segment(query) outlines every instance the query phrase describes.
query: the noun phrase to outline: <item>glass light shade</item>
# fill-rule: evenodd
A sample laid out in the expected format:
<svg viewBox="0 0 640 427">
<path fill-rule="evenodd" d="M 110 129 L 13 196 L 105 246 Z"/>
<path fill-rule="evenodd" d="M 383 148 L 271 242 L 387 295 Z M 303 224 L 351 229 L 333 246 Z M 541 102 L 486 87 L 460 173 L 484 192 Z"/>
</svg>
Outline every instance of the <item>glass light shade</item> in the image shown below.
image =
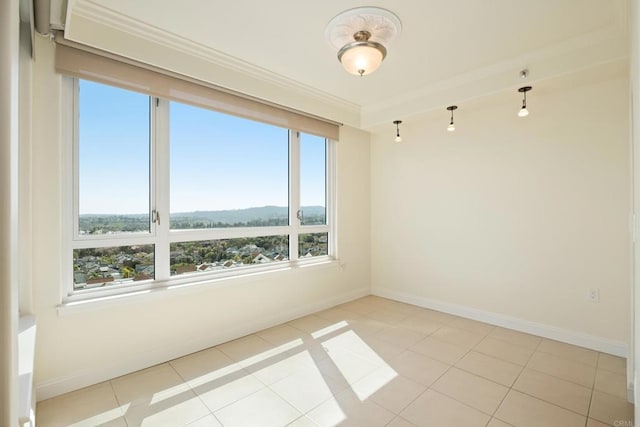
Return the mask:
<svg viewBox="0 0 640 427">
<path fill-rule="evenodd" d="M 529 115 L 529 113 L 526 107 L 522 107 L 518 114 L 519 117 L 525 117 Z"/>
<path fill-rule="evenodd" d="M 378 69 L 382 62 L 385 55 L 379 48 L 366 44 L 362 44 L 351 47 L 344 50 L 339 58 L 346 71 L 355 75 L 366 75 L 371 73 Z"/>
<path fill-rule="evenodd" d="M 395 142 L 402 142 L 402 137 L 398 135 L 398 136 L 395 137 Z"/>
<path fill-rule="evenodd" d="M 455 125 L 452 123 L 450 123 L 447 128 L 448 131 L 451 132 L 455 131 Z"/>
</svg>

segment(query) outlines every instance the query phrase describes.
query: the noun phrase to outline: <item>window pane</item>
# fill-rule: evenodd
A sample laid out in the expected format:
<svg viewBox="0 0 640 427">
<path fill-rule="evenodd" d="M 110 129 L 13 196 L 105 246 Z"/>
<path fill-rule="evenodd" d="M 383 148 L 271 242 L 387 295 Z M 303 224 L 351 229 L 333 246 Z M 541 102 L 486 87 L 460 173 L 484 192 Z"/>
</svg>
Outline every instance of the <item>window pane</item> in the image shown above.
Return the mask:
<svg viewBox="0 0 640 427">
<path fill-rule="evenodd" d="M 148 96 L 80 79 L 79 84 L 78 188 L 79 226 L 79 234 L 98 234 L 150 232 L 150 207 L 150 124 L 150 102 Z"/>
<path fill-rule="evenodd" d="M 288 244 L 288 235 L 258 237 L 172 243 L 170 246 L 171 266 L 171 275 L 177 275 L 188 273 L 219 271 L 230 268 L 284 261 L 288 261 L 289 257 Z"/>
<path fill-rule="evenodd" d="M 172 102 L 170 117 L 170 215 L 171 229 L 235 227 L 288 225 L 288 130 L 183 104 Z"/>
<path fill-rule="evenodd" d="M 309 225 L 326 224 L 326 139 L 308 134 L 301 134 L 300 141 L 300 190 L 302 218 L 301 225 Z"/>
<path fill-rule="evenodd" d="M 308 258 L 318 256 L 328 255 L 328 233 L 305 233 L 299 235 L 299 258 Z"/>
<path fill-rule="evenodd" d="M 117 284 L 130 283 L 140 280 L 154 279 L 154 245 L 139 245 L 133 246 L 78 249 L 73 250 L 74 280 L 74 290 Z"/>
</svg>

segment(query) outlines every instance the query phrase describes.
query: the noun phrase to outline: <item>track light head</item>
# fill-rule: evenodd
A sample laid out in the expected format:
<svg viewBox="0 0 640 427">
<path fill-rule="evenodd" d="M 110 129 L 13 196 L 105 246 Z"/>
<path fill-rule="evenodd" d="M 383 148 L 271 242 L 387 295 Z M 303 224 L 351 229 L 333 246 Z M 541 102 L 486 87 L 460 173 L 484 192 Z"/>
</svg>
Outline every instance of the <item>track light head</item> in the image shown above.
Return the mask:
<svg viewBox="0 0 640 427">
<path fill-rule="evenodd" d="M 396 125 L 396 133 L 395 142 L 402 142 L 402 137 L 400 136 L 399 129 L 399 124 L 403 123 L 402 122 L 401 120 L 396 120 L 392 123 Z"/>
<path fill-rule="evenodd" d="M 453 105 L 446 108 L 446 109 L 451 112 L 451 115 L 450 122 L 447 128 L 447 131 L 451 132 L 455 131 L 455 127 L 454 122 L 453 113 L 458 107 L 455 105 Z"/>
<path fill-rule="evenodd" d="M 526 103 L 526 94 L 527 92 L 532 90 L 532 86 L 525 86 L 518 89 L 518 92 L 523 93 L 523 99 L 522 106 L 518 114 L 519 117 L 525 117 L 529 115 L 529 114 Z"/>
</svg>

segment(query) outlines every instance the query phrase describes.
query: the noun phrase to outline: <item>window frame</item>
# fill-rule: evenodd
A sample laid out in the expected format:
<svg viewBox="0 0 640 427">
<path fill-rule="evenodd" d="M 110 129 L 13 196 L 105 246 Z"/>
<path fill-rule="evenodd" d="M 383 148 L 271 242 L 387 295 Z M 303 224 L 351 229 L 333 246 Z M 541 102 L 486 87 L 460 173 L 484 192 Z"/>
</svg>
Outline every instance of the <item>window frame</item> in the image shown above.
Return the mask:
<svg viewBox="0 0 640 427">
<path fill-rule="evenodd" d="M 137 240 L 132 244 L 150 244 L 143 241 L 153 240 L 157 234 L 156 231 L 156 224 L 152 218 L 154 207 L 156 204 L 156 192 L 154 188 L 154 184 L 156 177 L 156 138 L 157 134 L 156 127 L 156 110 L 153 105 L 157 98 L 149 96 L 149 200 L 148 198 L 150 223 L 148 232 L 130 233 L 117 233 L 106 238 L 107 235 L 81 235 L 79 224 L 79 199 L 80 189 L 78 176 L 79 174 L 79 79 L 73 78 L 71 83 L 73 92 L 71 110 L 63 110 L 66 111 L 73 111 L 72 116 L 73 124 L 71 129 L 73 142 L 72 150 L 73 162 L 72 166 L 73 176 L 73 209 L 72 213 L 73 219 L 73 230 L 72 232 L 74 241 L 95 241 L 103 245 L 105 240 L 121 240 L 125 242 L 122 246 L 127 246 L 130 238 Z M 82 246 L 82 248 L 90 248 L 95 246 Z M 132 92 L 131 90 L 125 89 L 121 89 Z"/>
<path fill-rule="evenodd" d="M 79 227 L 79 78 L 62 76 L 62 124 L 61 128 L 62 142 L 62 211 L 61 300 L 62 304 L 114 297 L 177 286 L 203 284 L 274 271 L 331 262 L 337 259 L 335 198 L 336 200 L 336 141 L 325 137 L 325 210 L 325 225 L 302 225 L 297 216 L 300 204 L 300 132 L 294 129 L 288 130 L 289 163 L 289 198 L 289 224 L 285 226 L 217 228 L 171 230 L 169 217 L 170 207 L 170 143 L 169 138 L 170 100 L 150 96 L 149 133 L 150 144 L 149 187 L 149 213 L 158 212 L 160 217 L 159 224 L 152 218 L 149 232 L 105 235 L 80 235 Z M 187 273 L 171 276 L 170 261 L 170 243 L 267 236 L 289 235 L 289 260 L 231 268 L 217 271 Z M 154 279 L 112 284 L 107 286 L 85 289 L 74 289 L 73 258 L 73 249 L 139 245 L 154 245 Z M 309 233 L 328 233 L 328 255 L 300 259 L 298 255 L 298 235 Z"/>
</svg>

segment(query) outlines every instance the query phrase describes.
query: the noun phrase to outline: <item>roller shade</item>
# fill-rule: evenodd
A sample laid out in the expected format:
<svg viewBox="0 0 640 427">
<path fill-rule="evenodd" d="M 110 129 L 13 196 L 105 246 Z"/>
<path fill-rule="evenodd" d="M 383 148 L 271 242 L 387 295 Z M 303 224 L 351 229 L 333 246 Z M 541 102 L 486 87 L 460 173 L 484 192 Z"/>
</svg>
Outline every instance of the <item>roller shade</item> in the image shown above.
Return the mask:
<svg viewBox="0 0 640 427">
<path fill-rule="evenodd" d="M 57 36 L 56 40 L 55 67 L 58 73 L 83 79 L 90 80 L 158 97 L 209 109 L 323 137 L 337 141 L 339 137 L 339 124 L 331 121 L 224 89 L 205 82 L 112 54 L 76 44 Z"/>
</svg>

